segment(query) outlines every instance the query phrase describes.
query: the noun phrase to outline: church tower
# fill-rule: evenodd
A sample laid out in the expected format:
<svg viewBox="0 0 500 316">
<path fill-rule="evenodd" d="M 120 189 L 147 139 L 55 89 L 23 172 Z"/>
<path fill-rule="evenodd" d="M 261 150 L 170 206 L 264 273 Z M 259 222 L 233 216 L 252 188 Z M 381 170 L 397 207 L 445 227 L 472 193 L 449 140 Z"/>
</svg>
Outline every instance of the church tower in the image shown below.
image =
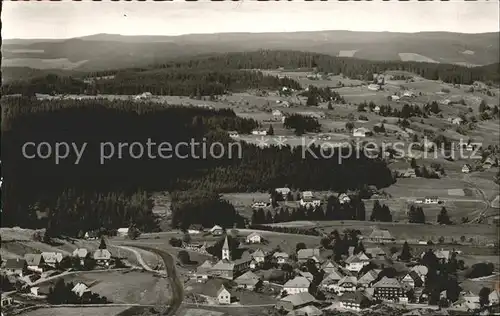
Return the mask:
<svg viewBox="0 0 500 316">
<path fill-rule="evenodd" d="M 226 260 L 231 261 L 230 249 L 229 248 L 228 239 L 226 235 L 222 249 L 222 260 Z"/>
</svg>

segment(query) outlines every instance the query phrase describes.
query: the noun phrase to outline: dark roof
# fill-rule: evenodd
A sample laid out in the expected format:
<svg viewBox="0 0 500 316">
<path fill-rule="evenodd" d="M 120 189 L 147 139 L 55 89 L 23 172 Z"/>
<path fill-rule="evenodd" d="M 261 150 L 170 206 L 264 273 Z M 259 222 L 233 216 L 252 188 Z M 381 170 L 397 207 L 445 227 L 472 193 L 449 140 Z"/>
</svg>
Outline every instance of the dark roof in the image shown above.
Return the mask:
<svg viewBox="0 0 500 316">
<path fill-rule="evenodd" d="M 17 258 L 18 259 L 8 259 L 6 260 L 5 269 L 23 269 L 26 265 L 26 260 Z"/>
<path fill-rule="evenodd" d="M 350 292 L 343 294 L 340 298 L 340 300 L 344 302 L 348 302 L 360 304 L 364 301 L 369 299 L 362 293 L 363 292 L 358 291 L 354 292 Z"/>
</svg>

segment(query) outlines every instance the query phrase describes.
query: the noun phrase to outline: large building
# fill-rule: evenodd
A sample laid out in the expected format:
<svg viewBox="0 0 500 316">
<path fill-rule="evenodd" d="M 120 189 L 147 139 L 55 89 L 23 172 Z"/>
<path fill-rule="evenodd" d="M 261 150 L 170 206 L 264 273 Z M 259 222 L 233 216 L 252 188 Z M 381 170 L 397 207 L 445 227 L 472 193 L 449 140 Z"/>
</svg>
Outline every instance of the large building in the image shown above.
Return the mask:
<svg viewBox="0 0 500 316">
<path fill-rule="evenodd" d="M 370 241 L 378 243 L 393 243 L 395 242 L 395 238 L 391 235 L 389 231 L 387 230 L 374 229 L 368 238 L 369 238 Z"/>
<path fill-rule="evenodd" d="M 306 292 L 308 292 L 311 283 L 306 277 L 298 276 L 286 282 L 283 286 L 283 292 L 285 292 L 288 294 L 296 294 Z"/>
<path fill-rule="evenodd" d="M 397 279 L 393 278 L 384 277 L 373 285 L 374 292 L 373 296 L 378 299 L 385 300 L 401 300 L 405 298 L 405 295 L 403 287 Z"/>
<path fill-rule="evenodd" d="M 212 276 L 214 276 L 232 280 L 237 276 L 249 270 L 252 258 L 243 258 L 235 260 L 232 260 L 231 252 L 229 246 L 228 240 L 226 235 L 222 249 L 221 258 L 210 270 Z"/>
</svg>

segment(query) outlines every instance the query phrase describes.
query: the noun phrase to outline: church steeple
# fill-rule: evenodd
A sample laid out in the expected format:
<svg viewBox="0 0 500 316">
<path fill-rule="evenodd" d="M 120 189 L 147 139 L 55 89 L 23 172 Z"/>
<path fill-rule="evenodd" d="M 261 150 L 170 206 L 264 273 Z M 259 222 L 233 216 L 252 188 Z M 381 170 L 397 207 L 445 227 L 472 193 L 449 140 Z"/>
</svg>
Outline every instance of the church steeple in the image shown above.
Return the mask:
<svg viewBox="0 0 500 316">
<path fill-rule="evenodd" d="M 229 260 L 230 262 L 231 258 L 229 246 L 227 235 L 225 237 L 224 243 L 222 249 L 222 260 Z"/>
</svg>

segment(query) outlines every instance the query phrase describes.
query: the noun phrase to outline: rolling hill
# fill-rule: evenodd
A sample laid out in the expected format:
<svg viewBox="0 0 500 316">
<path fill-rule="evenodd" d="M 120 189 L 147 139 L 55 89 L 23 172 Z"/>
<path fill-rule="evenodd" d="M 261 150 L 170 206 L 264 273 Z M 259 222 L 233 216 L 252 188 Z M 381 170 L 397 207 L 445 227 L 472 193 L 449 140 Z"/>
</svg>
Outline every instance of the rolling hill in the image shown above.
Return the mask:
<svg viewBox="0 0 500 316">
<path fill-rule="evenodd" d="M 193 34 L 177 36 L 126 36 L 111 34 L 99 34 L 63 40 L 44 39 L 40 40 L 28 39 L 8 39 L 3 41 L 3 67 L 28 67 L 38 69 L 60 69 L 90 71 L 121 68 L 138 67 L 161 62 L 183 56 L 191 56 L 200 54 L 251 51 L 258 49 L 271 49 L 307 51 L 337 56 L 344 56 L 372 60 L 399 60 L 430 61 L 440 63 L 451 63 L 463 65 L 484 65 L 498 62 L 499 50 L 499 33 L 468 34 L 441 32 L 402 33 L 378 32 L 324 31 L 309 32 L 277 33 L 239 33 Z"/>
</svg>

